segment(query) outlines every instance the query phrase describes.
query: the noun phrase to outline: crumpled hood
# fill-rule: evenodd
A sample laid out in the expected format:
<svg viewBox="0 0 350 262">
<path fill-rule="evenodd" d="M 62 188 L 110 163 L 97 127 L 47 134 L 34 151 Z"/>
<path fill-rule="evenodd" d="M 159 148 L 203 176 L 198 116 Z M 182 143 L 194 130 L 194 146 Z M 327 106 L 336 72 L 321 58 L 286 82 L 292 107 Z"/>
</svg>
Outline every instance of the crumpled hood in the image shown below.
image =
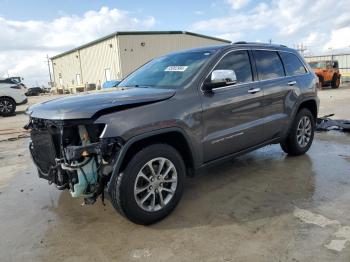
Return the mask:
<svg viewBox="0 0 350 262">
<path fill-rule="evenodd" d="M 122 106 L 142 104 L 160 101 L 170 98 L 175 94 L 175 91 L 171 89 L 147 88 L 128 88 L 114 91 L 107 91 L 85 94 L 63 97 L 31 106 L 27 109 L 26 113 L 32 117 L 45 119 L 56 120 L 87 119 L 91 118 L 97 113 L 102 110 L 111 108 L 116 110 Z"/>
</svg>

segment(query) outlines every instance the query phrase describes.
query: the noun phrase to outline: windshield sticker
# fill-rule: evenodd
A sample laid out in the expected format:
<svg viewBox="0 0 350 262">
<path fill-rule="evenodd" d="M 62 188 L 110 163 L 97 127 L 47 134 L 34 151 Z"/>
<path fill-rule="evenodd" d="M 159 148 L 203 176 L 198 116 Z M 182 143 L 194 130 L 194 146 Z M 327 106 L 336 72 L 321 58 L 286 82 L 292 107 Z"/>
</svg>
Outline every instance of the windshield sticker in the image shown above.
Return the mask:
<svg viewBox="0 0 350 262">
<path fill-rule="evenodd" d="M 187 66 L 169 66 L 163 71 L 170 72 L 183 72 L 189 67 Z"/>
</svg>

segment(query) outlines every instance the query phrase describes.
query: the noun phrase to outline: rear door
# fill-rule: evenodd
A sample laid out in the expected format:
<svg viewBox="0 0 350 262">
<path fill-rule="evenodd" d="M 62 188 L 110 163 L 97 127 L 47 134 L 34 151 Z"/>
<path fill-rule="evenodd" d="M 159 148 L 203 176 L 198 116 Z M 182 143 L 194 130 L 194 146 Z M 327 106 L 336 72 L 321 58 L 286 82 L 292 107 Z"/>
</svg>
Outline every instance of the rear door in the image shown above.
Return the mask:
<svg viewBox="0 0 350 262">
<path fill-rule="evenodd" d="M 274 50 L 253 50 L 259 82 L 259 86 L 263 91 L 264 95 L 263 104 L 263 118 L 264 126 L 263 139 L 266 141 L 279 137 L 285 129 L 288 124 L 288 117 L 291 112 L 291 104 L 293 104 L 296 99 L 293 94 L 294 90 L 297 90 L 297 83 L 293 76 L 286 76 L 283 64 L 280 56 L 278 52 Z"/>
<path fill-rule="evenodd" d="M 234 70 L 237 78 L 237 84 L 226 86 L 214 89 L 209 93 L 202 92 L 202 106 L 203 112 L 202 116 L 203 120 L 203 140 L 204 158 L 205 162 L 251 147 L 260 143 L 263 127 L 260 120 L 262 116 L 261 104 L 262 98 L 262 94 L 261 90 L 256 88 L 256 84 L 253 77 L 251 62 L 251 58 L 247 50 L 236 50 L 227 52 L 212 70 Z"/>
</svg>

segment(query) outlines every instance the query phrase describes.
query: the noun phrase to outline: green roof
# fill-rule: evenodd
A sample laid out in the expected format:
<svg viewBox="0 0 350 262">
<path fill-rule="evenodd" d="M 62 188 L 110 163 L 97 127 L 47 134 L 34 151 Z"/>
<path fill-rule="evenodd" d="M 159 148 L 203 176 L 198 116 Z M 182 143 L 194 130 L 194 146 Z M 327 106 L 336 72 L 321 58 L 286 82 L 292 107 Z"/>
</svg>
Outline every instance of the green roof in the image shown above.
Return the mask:
<svg viewBox="0 0 350 262">
<path fill-rule="evenodd" d="M 50 58 L 51 59 L 55 59 L 61 57 L 65 55 L 79 50 L 88 47 L 117 35 L 153 35 L 174 34 L 184 34 L 205 38 L 220 41 L 226 43 L 230 43 L 232 42 L 228 40 L 215 37 L 199 34 L 191 32 L 183 31 L 118 31 L 88 43 L 84 44 L 80 46 L 67 51 L 59 54 Z"/>
</svg>

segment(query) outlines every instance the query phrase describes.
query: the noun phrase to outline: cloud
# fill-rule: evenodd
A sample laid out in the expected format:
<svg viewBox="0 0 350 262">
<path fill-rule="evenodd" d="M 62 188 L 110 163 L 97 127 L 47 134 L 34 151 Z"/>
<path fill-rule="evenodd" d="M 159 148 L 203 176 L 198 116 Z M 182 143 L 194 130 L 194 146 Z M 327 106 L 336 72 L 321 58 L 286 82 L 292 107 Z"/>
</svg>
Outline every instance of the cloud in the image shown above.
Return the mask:
<svg viewBox="0 0 350 262">
<path fill-rule="evenodd" d="M 335 48 L 343 48 L 349 46 L 350 32 L 349 34 L 350 20 L 349 16 L 350 10 L 349 0 L 320 0 L 312 2 L 305 0 L 273 0 L 260 3 L 248 9 L 240 10 L 248 1 L 234 1 L 228 0 L 226 1 L 236 12 L 230 12 L 226 15 L 198 21 L 190 26 L 190 30 L 201 32 L 218 36 L 226 36 L 231 40 L 236 41 L 238 35 L 240 40 L 255 41 L 255 39 L 261 39 L 266 43 L 270 38 L 276 43 L 286 44 L 292 46 L 297 43 L 306 42 L 313 51 L 313 53 L 322 53 L 325 45 L 331 45 Z"/>
<path fill-rule="evenodd" d="M 197 10 L 193 13 L 196 15 L 203 15 L 204 13 L 204 12 L 200 10 Z"/>
<path fill-rule="evenodd" d="M 340 49 L 348 47 L 350 47 L 350 26 L 342 28 L 331 31 L 330 41 L 325 44 L 324 46 L 324 50 L 331 48 L 332 49 Z"/>
<path fill-rule="evenodd" d="M 231 8 L 235 10 L 241 9 L 243 7 L 247 5 L 250 0 L 226 0 L 226 1 L 230 6 L 231 4 Z"/>
<path fill-rule="evenodd" d="M 4 17 L 0 17 L 0 28 L 1 32 L 0 37 L 0 76 L 7 75 L 7 71 L 12 76 L 21 76 L 25 78 L 25 83 L 32 85 L 36 82 L 43 84 L 47 84 L 48 78 L 47 65 L 45 62 L 46 53 L 51 56 L 103 36 L 119 30 L 146 30 L 155 26 L 155 18 L 151 16 L 149 17 L 137 17 L 129 12 L 117 9 L 111 9 L 107 7 L 103 7 L 97 11 L 92 10 L 85 13 L 81 16 L 71 15 L 64 15 L 51 21 L 30 20 L 26 21 L 8 20 Z"/>
<path fill-rule="evenodd" d="M 218 37 L 222 39 L 228 39 L 232 41 L 232 42 L 236 42 L 240 40 L 242 40 L 242 33 L 238 32 L 234 32 L 230 33 L 227 33 L 221 34 L 216 37 Z"/>
</svg>

